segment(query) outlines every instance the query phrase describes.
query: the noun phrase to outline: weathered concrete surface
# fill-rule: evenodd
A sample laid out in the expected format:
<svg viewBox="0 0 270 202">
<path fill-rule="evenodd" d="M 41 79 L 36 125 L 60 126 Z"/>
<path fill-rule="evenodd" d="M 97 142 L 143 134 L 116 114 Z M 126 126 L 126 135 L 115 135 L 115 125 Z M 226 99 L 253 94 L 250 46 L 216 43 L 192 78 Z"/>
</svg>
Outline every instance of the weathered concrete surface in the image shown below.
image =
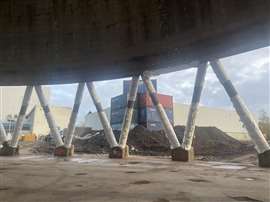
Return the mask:
<svg viewBox="0 0 270 202">
<path fill-rule="evenodd" d="M 127 159 L 129 156 L 129 147 L 127 144 L 124 148 L 120 146 L 111 148 L 109 154 L 109 158 L 116 159 Z"/>
<path fill-rule="evenodd" d="M 54 201 L 61 202 L 73 201 L 80 202 L 159 202 L 173 202 L 188 201 L 193 202 L 220 201 L 224 202 L 251 201 L 266 202 L 270 200 L 269 191 L 270 186 L 269 181 L 270 177 L 269 170 L 259 168 L 249 164 L 244 164 L 212 162 L 195 161 L 191 163 L 172 162 L 169 158 L 137 157 L 131 157 L 131 160 L 114 160 L 99 156 L 100 157 L 87 155 L 75 156 L 68 161 L 66 160 L 41 156 L 22 156 L 16 157 L 0 157 L 0 197 L 2 202 L 35 202 L 39 201 L 46 202 L 50 202 Z"/>
<path fill-rule="evenodd" d="M 146 69 L 172 68 L 178 65 L 192 63 L 196 64 L 198 60 L 227 56 L 269 45 L 270 22 L 269 15 L 270 1 L 265 0 L 148 0 L 34 0 L 0 0 L 0 85 L 64 83 L 109 79 L 129 76 Z"/>
<path fill-rule="evenodd" d="M 172 149 L 171 154 L 173 162 L 174 161 L 181 161 L 186 162 L 194 160 L 195 156 L 193 147 L 192 147 L 188 150 L 183 149 L 182 147 L 177 147 L 179 148 Z"/>
<path fill-rule="evenodd" d="M 54 151 L 54 155 L 60 157 L 66 157 L 73 156 L 74 152 L 74 145 L 70 145 L 72 146 L 69 148 L 68 148 L 64 146 L 56 147 Z"/>
</svg>

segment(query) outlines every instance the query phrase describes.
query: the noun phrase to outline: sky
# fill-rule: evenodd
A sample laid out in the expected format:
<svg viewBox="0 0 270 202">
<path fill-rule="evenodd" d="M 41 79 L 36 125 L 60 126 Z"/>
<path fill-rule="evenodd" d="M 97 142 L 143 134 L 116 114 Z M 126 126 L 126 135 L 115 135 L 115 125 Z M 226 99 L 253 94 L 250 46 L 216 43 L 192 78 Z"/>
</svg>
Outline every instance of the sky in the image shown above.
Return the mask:
<svg viewBox="0 0 270 202">
<path fill-rule="evenodd" d="M 251 111 L 258 116 L 262 110 L 266 111 L 269 115 L 270 111 L 270 47 L 267 47 L 221 59 L 221 63 L 224 65 L 225 69 L 236 88 L 250 110 Z M 196 68 L 189 69 L 165 74 L 163 74 L 155 77 L 158 83 L 158 92 L 161 93 L 173 96 L 174 102 L 186 104 L 190 104 L 191 100 L 195 81 L 196 72 Z M 205 85 L 203 90 L 200 104 L 204 106 L 229 109 L 233 109 L 230 101 L 222 86 L 218 81 L 210 66 L 208 66 Z M 69 84 L 67 85 L 56 85 L 50 86 L 51 90 L 51 105 L 72 107 L 73 105 L 77 84 Z M 98 82 L 95 82 L 96 89 L 104 107 L 109 107 L 111 97 L 112 97 L 122 94 L 122 81 L 131 78 L 123 78 L 125 79 L 110 80 Z M 81 107 L 80 108 L 79 115 L 80 121 L 90 111 L 96 111 L 88 92 L 85 88 Z"/>
</svg>

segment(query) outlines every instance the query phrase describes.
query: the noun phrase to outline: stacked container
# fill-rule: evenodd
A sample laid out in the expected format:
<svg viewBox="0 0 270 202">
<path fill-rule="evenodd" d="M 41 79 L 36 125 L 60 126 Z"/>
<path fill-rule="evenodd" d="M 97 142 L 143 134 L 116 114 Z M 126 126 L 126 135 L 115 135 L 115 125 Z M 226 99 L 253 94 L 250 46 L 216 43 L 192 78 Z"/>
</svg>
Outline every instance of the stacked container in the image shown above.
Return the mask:
<svg viewBox="0 0 270 202">
<path fill-rule="evenodd" d="M 161 130 L 162 128 L 162 124 L 157 111 L 155 107 L 152 102 L 151 98 L 148 93 L 143 93 L 145 94 L 138 94 L 138 107 L 139 105 L 138 112 L 138 124 L 142 125 L 147 128 L 151 130 Z M 164 108 L 169 120 L 173 125 L 174 123 L 173 108 L 173 97 L 171 96 L 161 94 L 157 94 L 158 99 L 160 103 Z"/>
<path fill-rule="evenodd" d="M 120 95 L 112 98 L 111 101 L 111 115 L 110 122 L 112 126 L 113 129 L 120 130 L 122 126 L 122 124 L 124 117 L 128 99 L 127 94 L 125 95 Z M 135 108 L 133 114 L 132 125 L 137 124 L 137 106 L 136 108 L 137 103 L 135 103 Z"/>
<path fill-rule="evenodd" d="M 147 128 L 151 130 L 161 130 L 163 127 L 161 122 L 157 111 L 151 100 L 151 98 L 147 92 L 146 87 L 142 81 L 139 81 L 137 97 L 133 114 L 132 126 L 138 125 L 142 125 Z M 131 83 L 131 81 L 123 81 L 123 94 L 112 98 L 111 101 L 111 124 L 114 129 L 121 129 L 123 121 L 128 100 L 128 96 L 129 90 Z M 159 101 L 163 106 L 168 117 L 171 123 L 174 124 L 173 109 L 173 97 L 171 96 L 161 94 L 157 94 Z M 153 86 L 157 91 L 157 81 L 152 79 Z"/>
</svg>

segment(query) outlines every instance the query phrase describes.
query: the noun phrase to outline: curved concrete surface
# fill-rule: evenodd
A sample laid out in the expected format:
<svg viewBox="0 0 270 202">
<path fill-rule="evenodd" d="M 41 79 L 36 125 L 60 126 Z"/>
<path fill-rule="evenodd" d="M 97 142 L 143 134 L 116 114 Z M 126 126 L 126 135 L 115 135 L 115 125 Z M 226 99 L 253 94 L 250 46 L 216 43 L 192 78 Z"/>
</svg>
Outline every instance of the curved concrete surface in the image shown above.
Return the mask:
<svg viewBox="0 0 270 202">
<path fill-rule="evenodd" d="M 229 56 L 269 45 L 270 22 L 269 17 L 270 0 L 204 0 L 198 1 L 162 0 L 158 1 L 154 0 L 98 0 L 58 0 L 0 0 L 0 85 L 48 84 L 103 80 L 130 76 L 148 69 L 165 69 L 186 68 L 191 63 L 195 66 L 198 60 Z"/>
</svg>

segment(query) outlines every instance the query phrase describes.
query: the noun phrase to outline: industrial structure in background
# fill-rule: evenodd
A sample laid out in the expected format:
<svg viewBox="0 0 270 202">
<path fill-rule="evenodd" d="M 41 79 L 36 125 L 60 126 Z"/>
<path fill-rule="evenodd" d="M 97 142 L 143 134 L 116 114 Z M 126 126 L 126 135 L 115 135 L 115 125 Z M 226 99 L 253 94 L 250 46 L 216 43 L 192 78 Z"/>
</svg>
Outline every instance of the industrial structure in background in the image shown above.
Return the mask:
<svg viewBox="0 0 270 202">
<path fill-rule="evenodd" d="M 162 125 L 156 110 L 153 104 L 145 86 L 142 81 L 139 81 L 137 94 L 137 98 L 135 103 L 132 121 L 132 126 L 138 125 L 142 125 L 147 128 L 151 130 L 162 130 Z M 111 98 L 111 115 L 110 122 L 113 129 L 121 129 L 125 114 L 125 110 L 128 102 L 128 95 L 131 84 L 131 81 L 124 80 L 123 83 L 123 94 L 115 97 Z M 174 124 L 173 109 L 173 100 L 172 96 L 161 94 L 157 94 L 158 97 L 165 110 L 166 113 L 172 125 Z M 152 80 L 154 86 L 157 91 L 157 80 Z"/>
<path fill-rule="evenodd" d="M 4 122 L 14 119 L 16 120 L 23 98 L 26 87 L 27 86 L 1 86 L 0 89 L 0 119 Z M 28 113 L 32 110 L 34 106 L 39 104 L 39 101 L 36 93 L 34 92 L 31 97 L 31 98 L 29 102 L 29 107 L 26 113 Z M 50 88 L 48 87 L 44 87 L 44 93 L 47 99 L 50 99 L 51 95 Z"/>
<path fill-rule="evenodd" d="M 6 86 L 4 87 L 0 87 L 0 117 L 7 134 L 13 134 L 16 126 L 16 122 L 20 106 L 21 105 L 26 87 L 24 86 Z M 46 135 L 50 133 L 50 130 L 45 118 L 44 113 L 38 99 L 36 92 L 33 93 L 29 102 L 29 107 L 26 114 L 22 129 L 22 140 L 29 140 L 33 141 L 41 135 Z M 51 110 L 54 115 L 55 119 L 57 122 L 57 127 L 62 130 L 67 127 L 69 118 L 71 113 L 71 108 L 58 106 L 51 106 Z M 51 94 L 49 87 L 44 87 L 44 94 L 47 100 L 50 100 Z"/>
<path fill-rule="evenodd" d="M 243 141 L 250 140 L 246 129 L 241 122 L 237 113 L 233 110 L 200 106 L 198 113 L 196 124 L 197 126 L 206 127 L 215 127 L 221 130 L 237 140 L 241 140 Z M 138 86 L 137 97 L 133 114 L 131 129 L 138 125 L 142 125 L 150 130 L 162 130 L 162 125 L 159 116 L 153 104 L 145 86 L 141 80 Z M 125 111 L 128 101 L 128 91 L 131 81 L 123 80 L 123 94 L 115 97 L 111 98 L 111 106 L 104 110 L 107 115 L 113 129 L 116 130 L 121 130 L 123 119 L 124 119 Z M 167 115 L 172 125 L 184 126 L 186 124 L 189 110 L 189 105 L 177 103 L 173 102 L 173 96 L 158 93 L 157 95 L 164 108 Z M 97 112 L 90 112 L 85 117 L 82 126 L 86 127 L 90 127 L 95 130 L 102 130 L 102 125 L 99 120 Z M 158 85 L 156 80 L 152 80 L 153 86 L 157 90 Z"/>
</svg>

